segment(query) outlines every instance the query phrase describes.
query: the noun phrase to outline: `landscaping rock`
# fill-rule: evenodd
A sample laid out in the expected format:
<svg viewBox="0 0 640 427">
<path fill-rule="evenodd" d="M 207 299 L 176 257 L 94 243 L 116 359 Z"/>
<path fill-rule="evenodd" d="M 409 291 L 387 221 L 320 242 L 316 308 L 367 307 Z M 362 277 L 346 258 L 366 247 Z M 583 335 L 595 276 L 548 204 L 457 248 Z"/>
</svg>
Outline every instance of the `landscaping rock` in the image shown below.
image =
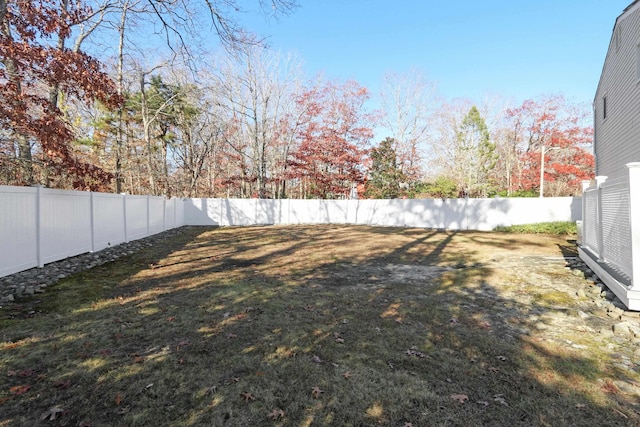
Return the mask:
<svg viewBox="0 0 640 427">
<path fill-rule="evenodd" d="M 610 337 L 614 336 L 614 333 L 612 329 L 608 328 L 603 328 L 599 330 L 600 335 L 604 337 Z"/>
<path fill-rule="evenodd" d="M 613 330 L 614 334 L 619 335 L 629 335 L 630 333 L 630 324 L 627 322 L 622 322 L 613 325 Z"/>
<path fill-rule="evenodd" d="M 37 293 L 43 293 L 45 288 L 71 275 L 135 253 L 143 248 L 152 246 L 166 239 L 181 233 L 186 227 L 180 227 L 142 239 L 109 247 L 94 253 L 87 253 L 48 264 L 41 268 L 34 268 L 0 278 L 0 303 L 11 303 L 20 298 L 31 296 Z"/>
</svg>

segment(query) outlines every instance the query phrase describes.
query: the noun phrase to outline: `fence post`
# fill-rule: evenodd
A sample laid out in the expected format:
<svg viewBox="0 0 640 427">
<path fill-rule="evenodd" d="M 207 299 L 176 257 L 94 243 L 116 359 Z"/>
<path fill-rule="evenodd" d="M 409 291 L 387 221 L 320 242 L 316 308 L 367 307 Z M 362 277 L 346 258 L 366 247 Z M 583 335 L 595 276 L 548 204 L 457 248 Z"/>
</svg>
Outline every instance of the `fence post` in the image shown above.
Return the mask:
<svg viewBox="0 0 640 427">
<path fill-rule="evenodd" d="M 582 247 L 584 239 L 584 234 L 587 229 L 587 227 L 592 224 L 588 224 L 586 208 L 586 200 L 587 198 L 585 194 L 587 190 L 591 184 L 591 180 L 583 180 L 582 183 L 581 211 L 581 221 L 577 221 L 578 235 L 577 245 Z"/>
<path fill-rule="evenodd" d="M 596 224 L 597 241 L 598 249 L 598 262 L 604 262 L 605 260 L 604 242 L 602 226 L 602 190 L 601 186 L 606 180 L 608 176 L 596 176 L 597 195 Z"/>
<path fill-rule="evenodd" d="M 466 225 L 464 229 L 467 230 L 469 230 L 469 196 L 467 195 L 465 195 L 465 219 Z"/>
<path fill-rule="evenodd" d="M 122 193 L 121 192 L 123 203 L 123 215 L 124 235 L 124 239 L 125 243 L 129 242 L 128 232 L 127 215 L 127 199 L 126 194 Z"/>
<path fill-rule="evenodd" d="M 91 238 L 91 252 L 95 252 L 95 219 L 94 198 L 94 192 L 90 192 L 90 216 Z"/>
<path fill-rule="evenodd" d="M 42 239 L 43 241 L 42 232 L 42 191 L 43 185 L 36 185 L 36 225 L 36 250 L 37 266 L 40 268 L 44 267 L 43 257 L 42 250 Z"/>
<path fill-rule="evenodd" d="M 146 235 L 147 237 L 150 236 L 150 195 L 147 195 L 146 199 L 147 201 L 146 220 Z"/>
<path fill-rule="evenodd" d="M 629 212 L 631 236 L 632 273 L 631 282 L 631 289 L 635 289 L 640 288 L 640 286 L 636 287 L 637 279 L 640 281 L 640 194 L 640 161 L 626 164 L 629 174 Z"/>
<path fill-rule="evenodd" d="M 166 197 L 164 198 L 163 199 L 163 231 L 165 231 L 167 230 L 166 217 L 167 201 Z"/>
</svg>

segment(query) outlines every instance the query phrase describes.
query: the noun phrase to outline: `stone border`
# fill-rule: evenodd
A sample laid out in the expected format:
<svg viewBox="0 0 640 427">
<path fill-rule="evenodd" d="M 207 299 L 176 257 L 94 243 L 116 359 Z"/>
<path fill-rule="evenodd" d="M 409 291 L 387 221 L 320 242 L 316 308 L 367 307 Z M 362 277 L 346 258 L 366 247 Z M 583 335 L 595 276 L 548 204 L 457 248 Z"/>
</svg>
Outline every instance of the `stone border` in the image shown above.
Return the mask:
<svg viewBox="0 0 640 427">
<path fill-rule="evenodd" d="M 162 241 L 173 237 L 183 232 L 188 226 L 184 226 L 162 232 L 148 237 L 106 248 L 99 251 L 86 253 L 47 264 L 41 268 L 33 268 L 0 278 L 0 305 L 14 302 L 20 298 L 40 293 L 44 293 L 46 288 L 69 276 L 135 253 L 141 250 L 155 245 Z"/>
</svg>

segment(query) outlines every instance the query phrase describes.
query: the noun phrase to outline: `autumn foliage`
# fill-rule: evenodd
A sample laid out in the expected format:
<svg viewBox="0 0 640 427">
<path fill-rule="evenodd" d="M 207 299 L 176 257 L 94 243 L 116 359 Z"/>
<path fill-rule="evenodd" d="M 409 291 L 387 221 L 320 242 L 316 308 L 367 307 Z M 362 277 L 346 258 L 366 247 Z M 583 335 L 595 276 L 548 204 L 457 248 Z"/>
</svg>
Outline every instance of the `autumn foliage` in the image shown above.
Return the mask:
<svg viewBox="0 0 640 427">
<path fill-rule="evenodd" d="M 132 55 L 136 39 L 148 40 L 147 27 L 140 22 L 153 22 L 168 39 L 185 41 L 192 35 L 184 27 L 197 20 L 198 2 L 142 2 L 160 9 L 133 8 L 129 2 L 91 2 L 100 10 L 92 11 L 83 0 L 0 0 L 0 185 L 29 185 L 187 197 L 336 198 L 360 197 L 387 198 L 536 195 L 541 186 L 540 171 L 544 164 L 544 193 L 549 196 L 577 194 L 582 180 L 592 178 L 594 161 L 589 151 L 593 133 L 583 109 L 557 95 L 526 101 L 516 108 L 498 109 L 461 100 L 440 103 L 419 78 L 388 80 L 385 93 L 372 100 L 369 89 L 354 81 L 316 79 L 305 84 L 297 61 L 227 34 L 227 46 L 243 46 L 211 62 L 192 56 L 182 63 L 172 54 L 171 59 Z M 100 33 L 100 47 L 88 41 L 90 55 L 79 48 L 85 35 Z M 211 0 L 207 5 L 239 6 L 233 1 Z M 269 3 L 278 9 L 296 4 L 285 0 Z M 106 61 L 117 64 L 109 74 L 101 64 Z M 224 33 L 238 28 L 232 25 L 216 28 Z M 229 23 L 223 16 L 215 16 L 214 22 Z M 86 28 L 101 28 L 94 33 L 85 33 Z"/>
<path fill-rule="evenodd" d="M 526 190 L 539 189 L 541 167 L 544 160 L 544 181 L 560 195 L 578 191 L 581 181 L 591 179 L 594 171 L 594 159 L 592 154 L 586 151 L 592 140 L 593 129 L 581 123 L 584 118 L 579 111 L 573 111 L 564 98 L 559 96 L 553 96 L 538 101 L 528 100 L 517 108 L 507 110 L 507 116 L 511 121 L 516 138 L 513 142 L 520 147 L 521 152 L 518 163 L 513 163 L 511 171 L 514 179 L 511 185 L 511 190 Z"/>
<path fill-rule="evenodd" d="M 0 0 L 0 110 L 0 125 L 19 141 L 20 163 L 18 180 L 28 184 L 33 183 L 32 172 L 31 146 L 36 146 L 41 162 L 54 173 L 64 173 L 73 176 L 73 188 L 105 188 L 111 174 L 92 164 L 83 162 L 73 155 L 69 145 L 74 138 L 74 132 L 57 103 L 59 93 L 90 104 L 97 100 L 108 106 L 116 106 L 119 102 L 113 83 L 96 59 L 82 52 L 65 48 L 63 41 L 69 37 L 73 26 L 81 22 L 92 11 L 77 1 L 70 1 L 65 8 L 61 2 L 42 0 L 29 1 L 11 0 Z"/>
<path fill-rule="evenodd" d="M 331 83 L 309 89 L 302 94 L 297 101 L 303 112 L 302 123 L 299 133 L 300 143 L 289 159 L 289 178 L 296 179 L 304 189 L 304 195 L 323 198 L 347 197 L 353 186 L 363 182 L 365 176 L 364 165 L 369 141 L 373 135 L 367 115 L 362 114 L 363 104 L 369 97 L 368 90 L 355 82 L 350 81 L 343 84 Z"/>
</svg>

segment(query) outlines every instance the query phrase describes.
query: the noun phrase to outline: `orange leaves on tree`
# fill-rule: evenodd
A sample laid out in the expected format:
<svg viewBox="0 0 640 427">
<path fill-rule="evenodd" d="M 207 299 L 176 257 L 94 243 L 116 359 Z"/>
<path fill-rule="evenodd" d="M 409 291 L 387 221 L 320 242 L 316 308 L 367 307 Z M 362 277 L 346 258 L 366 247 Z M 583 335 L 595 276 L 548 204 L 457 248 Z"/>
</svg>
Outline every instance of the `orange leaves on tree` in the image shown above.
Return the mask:
<svg viewBox="0 0 640 427">
<path fill-rule="evenodd" d="M 121 103 L 113 82 L 104 71 L 97 60 L 81 51 L 60 48 L 49 40 L 64 39 L 70 35 L 72 27 L 90 17 L 91 9 L 82 6 L 81 0 L 69 1 L 65 10 L 56 2 L 44 0 L 20 1 L 6 0 L 6 13 L 0 16 L 0 61 L 5 65 L 0 70 L 0 125 L 27 140 L 37 140 L 43 163 L 55 171 L 74 177 L 74 187 L 84 189 L 102 189 L 112 176 L 98 167 L 81 161 L 73 155 L 70 144 L 75 137 L 57 104 L 57 91 L 90 104 L 97 99 L 110 108 Z M 50 99 L 50 93 L 42 90 L 43 85 L 56 95 Z"/>
<path fill-rule="evenodd" d="M 369 141 L 373 136 L 371 125 L 371 115 L 367 114 L 364 108 L 364 103 L 369 97 L 368 90 L 352 80 L 343 84 L 331 82 L 309 88 L 297 99 L 297 103 L 302 112 L 298 134 L 299 144 L 296 150 L 292 152 L 288 160 L 287 179 L 299 179 L 306 182 L 306 195 L 322 198 L 332 198 L 342 196 L 348 196 L 353 186 L 364 182 L 364 172 L 362 166 L 368 151 Z"/>
<path fill-rule="evenodd" d="M 582 180 L 594 178 L 594 157 L 583 148 L 591 144 L 593 137 L 593 129 L 587 122 L 590 118 L 577 108 L 570 105 L 563 96 L 550 96 L 536 101 L 527 100 L 518 108 L 507 110 L 507 115 L 513 130 L 513 147 L 519 158 L 517 162 L 512 162 L 509 172 L 513 178 L 510 190 L 538 190 L 540 186 L 540 176 L 542 161 L 544 161 L 544 182 L 553 183 L 557 193 L 570 193 L 578 190 Z"/>
</svg>

